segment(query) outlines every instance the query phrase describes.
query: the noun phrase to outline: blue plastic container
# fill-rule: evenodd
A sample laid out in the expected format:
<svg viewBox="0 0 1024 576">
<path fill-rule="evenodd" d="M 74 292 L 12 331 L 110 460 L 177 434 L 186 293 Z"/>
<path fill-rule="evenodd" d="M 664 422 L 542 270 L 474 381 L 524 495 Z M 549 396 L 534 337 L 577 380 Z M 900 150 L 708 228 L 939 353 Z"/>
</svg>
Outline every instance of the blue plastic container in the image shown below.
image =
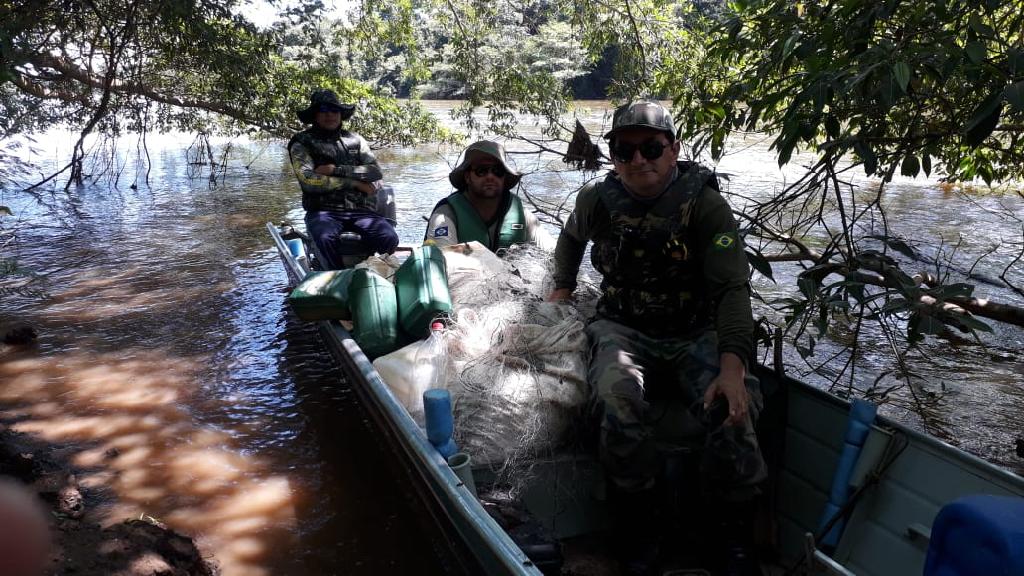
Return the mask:
<svg viewBox="0 0 1024 576">
<path fill-rule="evenodd" d="M 923 576 L 1024 576 L 1024 499 L 1017 497 L 986 495 L 976 495 L 961 498 L 942 507 L 933 524 Z"/>
<path fill-rule="evenodd" d="M 287 246 L 290 252 L 293 257 L 298 258 L 305 256 L 305 248 L 302 239 L 298 238 L 294 238 L 286 241 Z"/>
<path fill-rule="evenodd" d="M 454 430 L 450 392 L 443 389 L 428 389 L 423 395 L 425 425 L 428 439 L 445 459 L 457 453 L 457 447 L 452 437 Z"/>
</svg>

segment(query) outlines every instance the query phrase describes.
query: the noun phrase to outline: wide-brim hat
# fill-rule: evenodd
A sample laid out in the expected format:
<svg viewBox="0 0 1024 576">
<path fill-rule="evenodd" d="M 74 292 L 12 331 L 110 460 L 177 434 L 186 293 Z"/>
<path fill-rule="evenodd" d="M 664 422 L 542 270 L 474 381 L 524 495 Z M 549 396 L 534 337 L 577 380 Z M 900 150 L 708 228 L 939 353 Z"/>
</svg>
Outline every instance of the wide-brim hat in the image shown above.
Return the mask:
<svg viewBox="0 0 1024 576">
<path fill-rule="evenodd" d="M 313 91 L 310 97 L 310 105 L 305 109 L 297 111 L 297 115 L 301 122 L 305 124 L 312 124 L 314 123 L 317 112 L 322 111 L 335 110 L 341 113 L 341 120 L 348 120 L 353 114 L 356 108 L 355 104 L 350 104 L 342 103 L 337 95 L 334 91 L 327 89 L 318 89 Z"/>
<path fill-rule="evenodd" d="M 507 160 L 505 148 L 499 143 L 485 140 L 476 142 L 467 147 L 463 154 L 463 160 L 449 175 L 450 183 L 458 190 L 463 190 L 467 187 L 465 173 L 472 163 L 482 157 L 489 157 L 499 162 L 506 171 L 505 184 L 506 191 L 515 187 L 521 179 L 521 174 L 512 168 Z"/>
<path fill-rule="evenodd" d="M 670 133 L 674 138 L 676 130 L 673 119 L 669 111 L 657 101 L 644 99 L 635 101 L 618 107 L 614 112 L 611 130 L 604 134 L 604 139 L 609 139 L 616 133 L 624 129 L 637 128 L 647 128 Z"/>
</svg>

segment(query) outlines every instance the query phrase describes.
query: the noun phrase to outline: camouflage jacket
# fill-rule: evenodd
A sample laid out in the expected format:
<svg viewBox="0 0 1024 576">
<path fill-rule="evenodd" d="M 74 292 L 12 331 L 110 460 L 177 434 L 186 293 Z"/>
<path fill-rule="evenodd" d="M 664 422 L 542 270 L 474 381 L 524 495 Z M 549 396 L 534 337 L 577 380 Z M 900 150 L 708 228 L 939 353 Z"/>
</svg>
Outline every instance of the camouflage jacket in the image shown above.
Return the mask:
<svg viewBox="0 0 1024 576">
<path fill-rule="evenodd" d="M 611 172 L 604 180 L 590 184 L 579 193 L 575 207 L 559 237 L 555 252 L 555 287 L 574 289 L 580 264 L 588 241 L 594 241 L 591 256 L 594 268 L 602 274 L 602 296 L 598 304 L 598 314 L 655 336 L 688 336 L 714 325 L 719 333 L 719 352 L 731 351 L 746 361 L 752 352 L 753 323 L 748 288 L 748 265 L 729 205 L 720 194 L 713 173 L 694 163 L 678 162 L 676 177 L 664 194 L 652 201 L 639 200 L 626 191 L 617 175 Z"/>
<path fill-rule="evenodd" d="M 367 195 L 354 187 L 356 181 L 373 182 L 383 178 L 379 166 L 366 141 L 359 135 L 343 130 L 330 133 L 314 127 L 297 134 L 289 141 L 288 148 L 291 163 L 303 193 L 303 206 L 306 211 L 327 210 L 347 211 L 352 210 L 374 210 L 376 206 L 376 195 Z M 332 175 L 322 175 L 315 172 L 315 167 L 332 163 L 335 167 Z"/>
</svg>

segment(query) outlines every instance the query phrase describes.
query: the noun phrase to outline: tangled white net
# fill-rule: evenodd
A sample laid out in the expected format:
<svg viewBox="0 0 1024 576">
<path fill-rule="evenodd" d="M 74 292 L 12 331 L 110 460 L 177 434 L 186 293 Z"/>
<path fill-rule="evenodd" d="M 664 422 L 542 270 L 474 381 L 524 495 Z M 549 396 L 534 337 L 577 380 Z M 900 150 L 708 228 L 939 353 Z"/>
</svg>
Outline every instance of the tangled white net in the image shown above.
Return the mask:
<svg viewBox="0 0 1024 576">
<path fill-rule="evenodd" d="M 454 399 L 455 441 L 479 463 L 487 464 L 496 474 L 498 483 L 513 491 L 527 479 L 533 457 L 550 453 L 570 440 L 587 399 L 586 374 L 588 346 L 583 323 L 574 307 L 542 301 L 551 288 L 550 255 L 531 246 L 516 247 L 501 260 L 481 247 L 468 255 L 455 248 L 446 251 L 450 286 L 456 319 L 449 334 L 450 354 L 456 361 L 457 370 L 449 385 Z M 461 260 L 470 259 L 481 264 L 475 269 Z"/>
<path fill-rule="evenodd" d="M 475 464 L 485 464 L 496 474 L 496 481 L 512 493 L 525 484 L 534 458 L 551 453 L 572 440 L 587 399 L 586 376 L 588 345 L 581 313 L 572 306 L 543 302 L 543 297 L 551 291 L 550 254 L 535 247 L 516 247 L 501 259 L 476 242 L 444 248 L 455 318 L 446 336 L 449 356 L 448 388 L 452 395 L 456 442 L 462 450 L 469 452 Z M 403 349 L 374 362 L 385 381 L 393 380 L 404 369 L 391 363 L 400 356 L 409 359 L 415 352 Z M 416 385 L 391 387 L 420 423 L 422 404 L 416 404 Z"/>
</svg>

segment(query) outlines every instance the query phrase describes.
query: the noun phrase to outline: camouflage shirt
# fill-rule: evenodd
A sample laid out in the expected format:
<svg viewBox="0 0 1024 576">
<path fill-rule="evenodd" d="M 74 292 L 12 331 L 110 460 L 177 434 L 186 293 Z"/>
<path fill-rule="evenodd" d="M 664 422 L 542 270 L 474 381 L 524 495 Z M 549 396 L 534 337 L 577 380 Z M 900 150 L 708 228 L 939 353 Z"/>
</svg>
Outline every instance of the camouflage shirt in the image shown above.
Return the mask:
<svg viewBox="0 0 1024 576">
<path fill-rule="evenodd" d="M 719 352 L 733 352 L 746 362 L 752 353 L 753 322 L 748 287 L 748 265 L 730 208 L 707 171 L 691 163 L 679 162 L 676 177 L 662 196 L 652 202 L 635 198 L 626 191 L 615 173 L 588 185 L 578 195 L 576 205 L 558 239 L 555 254 L 554 287 L 573 289 L 587 243 L 593 241 L 592 261 L 603 277 L 599 314 L 657 336 L 683 336 L 700 331 L 713 322 L 719 336 Z M 663 218 L 658 212 L 673 214 Z"/>
</svg>

